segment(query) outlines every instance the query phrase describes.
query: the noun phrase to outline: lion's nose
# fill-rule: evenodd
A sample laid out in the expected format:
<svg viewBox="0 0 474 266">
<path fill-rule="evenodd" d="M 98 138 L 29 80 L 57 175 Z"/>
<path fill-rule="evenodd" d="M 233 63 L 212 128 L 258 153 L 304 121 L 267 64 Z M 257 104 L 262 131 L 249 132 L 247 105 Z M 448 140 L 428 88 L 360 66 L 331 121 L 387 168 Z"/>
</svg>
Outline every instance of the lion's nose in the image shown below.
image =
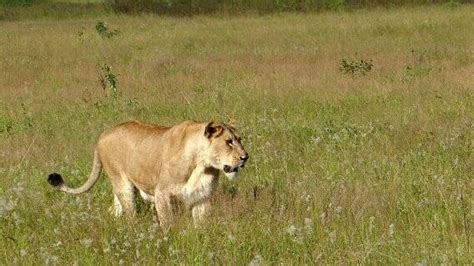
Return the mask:
<svg viewBox="0 0 474 266">
<path fill-rule="evenodd" d="M 240 156 L 240 159 L 243 161 L 247 161 L 249 158 L 249 156 L 246 152 L 244 155 Z"/>
</svg>

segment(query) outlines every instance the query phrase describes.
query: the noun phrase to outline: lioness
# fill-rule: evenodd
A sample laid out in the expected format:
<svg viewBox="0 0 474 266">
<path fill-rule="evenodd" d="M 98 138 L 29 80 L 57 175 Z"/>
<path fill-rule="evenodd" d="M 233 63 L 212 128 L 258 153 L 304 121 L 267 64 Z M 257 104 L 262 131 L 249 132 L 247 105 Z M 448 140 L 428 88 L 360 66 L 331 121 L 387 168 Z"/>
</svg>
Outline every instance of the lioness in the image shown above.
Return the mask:
<svg viewBox="0 0 474 266">
<path fill-rule="evenodd" d="M 232 179 L 236 176 L 239 167 L 244 167 L 245 163 L 249 157 L 243 146 L 233 124 L 215 123 L 216 122 L 202 123 L 186 121 L 172 127 L 167 127 L 130 121 L 118 125 L 103 132 L 100 136 L 95 150 L 92 171 L 87 181 L 80 188 L 71 188 L 64 184 L 62 177 L 56 173 L 50 174 L 48 178 L 49 183 L 64 192 L 75 194 L 86 192 L 96 183 L 103 166 L 112 184 L 114 196 L 114 203 L 111 210 L 115 216 L 121 216 L 123 212 L 132 216 L 135 212 L 134 196 L 136 188 L 144 199 L 154 202 L 160 225 L 168 228 L 172 219 L 172 199 L 176 199 L 184 203 L 187 207 L 192 209 L 192 215 L 195 222 L 200 221 L 210 210 L 210 197 L 217 184 L 219 170 L 223 170 L 226 176 Z"/>
</svg>

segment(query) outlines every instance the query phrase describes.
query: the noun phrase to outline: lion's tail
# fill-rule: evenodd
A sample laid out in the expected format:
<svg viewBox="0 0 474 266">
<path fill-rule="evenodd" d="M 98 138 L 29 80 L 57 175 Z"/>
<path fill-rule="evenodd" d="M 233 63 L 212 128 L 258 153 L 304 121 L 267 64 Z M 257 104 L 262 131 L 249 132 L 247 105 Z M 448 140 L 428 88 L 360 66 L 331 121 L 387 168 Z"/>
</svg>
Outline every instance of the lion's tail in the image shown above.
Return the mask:
<svg viewBox="0 0 474 266">
<path fill-rule="evenodd" d="M 102 168 L 102 164 L 99 157 L 97 150 L 95 150 L 94 154 L 94 158 L 92 170 L 89 177 L 85 183 L 81 187 L 77 188 L 70 188 L 64 183 L 63 179 L 60 174 L 55 173 L 51 173 L 48 177 L 48 183 L 53 186 L 64 192 L 74 194 L 78 194 L 83 193 L 91 189 L 91 187 L 95 184 L 99 177 Z"/>
</svg>

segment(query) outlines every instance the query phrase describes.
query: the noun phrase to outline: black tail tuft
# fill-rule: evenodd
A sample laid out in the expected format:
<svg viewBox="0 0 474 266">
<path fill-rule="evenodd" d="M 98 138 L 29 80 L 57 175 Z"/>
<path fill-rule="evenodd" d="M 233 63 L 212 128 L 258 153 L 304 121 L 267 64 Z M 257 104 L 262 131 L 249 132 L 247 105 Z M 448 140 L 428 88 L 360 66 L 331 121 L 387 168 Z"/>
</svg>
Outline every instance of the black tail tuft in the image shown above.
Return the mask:
<svg viewBox="0 0 474 266">
<path fill-rule="evenodd" d="M 63 179 L 60 174 L 55 173 L 51 173 L 48 177 L 48 183 L 53 186 L 56 187 L 62 185 L 64 183 Z"/>
</svg>

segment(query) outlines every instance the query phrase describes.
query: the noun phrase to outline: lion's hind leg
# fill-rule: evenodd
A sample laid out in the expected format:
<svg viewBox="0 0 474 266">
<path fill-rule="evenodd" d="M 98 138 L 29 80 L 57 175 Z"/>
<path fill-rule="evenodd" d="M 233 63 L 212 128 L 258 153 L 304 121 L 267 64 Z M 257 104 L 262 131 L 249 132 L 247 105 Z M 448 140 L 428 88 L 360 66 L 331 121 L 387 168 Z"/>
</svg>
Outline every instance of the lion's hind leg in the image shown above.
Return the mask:
<svg viewBox="0 0 474 266">
<path fill-rule="evenodd" d="M 114 194 L 114 202 L 110 209 L 109 210 L 110 213 L 116 217 L 120 217 L 123 213 L 123 209 L 121 204 L 117 196 L 117 195 Z"/>
<path fill-rule="evenodd" d="M 134 216 L 136 212 L 135 203 L 135 187 L 132 182 L 126 180 L 122 180 L 117 183 L 113 183 L 114 199 L 114 203 L 111 212 L 117 217 L 121 216 L 125 212 L 126 215 L 130 216 Z"/>
</svg>

